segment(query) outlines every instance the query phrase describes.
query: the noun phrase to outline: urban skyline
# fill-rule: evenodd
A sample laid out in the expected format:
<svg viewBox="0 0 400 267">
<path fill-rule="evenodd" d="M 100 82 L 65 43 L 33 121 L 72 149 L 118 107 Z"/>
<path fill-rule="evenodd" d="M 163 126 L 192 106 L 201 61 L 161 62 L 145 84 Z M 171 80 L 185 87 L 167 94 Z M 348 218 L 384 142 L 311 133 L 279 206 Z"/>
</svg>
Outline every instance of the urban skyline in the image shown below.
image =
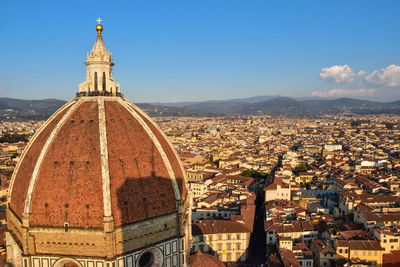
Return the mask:
<svg viewBox="0 0 400 267">
<path fill-rule="evenodd" d="M 240 267 L 368 266 L 388 267 L 400 265 L 400 100 L 395 101 L 400 83 L 399 67 L 395 62 L 395 54 L 386 48 L 387 58 L 375 48 L 382 47 L 383 39 L 361 47 L 378 57 L 360 57 L 353 48 L 345 55 L 337 50 L 346 34 L 334 33 L 338 28 L 353 34 L 348 40 L 355 47 L 367 34 L 354 34 L 354 26 L 367 22 L 376 28 L 373 37 L 392 33 L 378 29 L 378 25 L 390 24 L 389 7 L 361 6 L 363 20 L 349 12 L 357 7 L 336 11 L 329 2 L 310 10 L 300 5 L 283 6 L 253 1 L 250 10 L 240 2 L 201 3 L 191 2 L 177 5 L 140 3 L 142 17 L 162 15 L 136 34 L 135 19 L 119 21 L 129 12 L 128 6 L 105 6 L 106 2 L 72 7 L 61 3 L 55 13 L 52 5 L 25 6 L 23 12 L 5 12 L 16 24 L 4 31 L 11 53 L 5 53 L 3 94 L 20 94 L 25 98 L 68 98 L 69 102 L 53 99 L 38 101 L 0 98 L 0 266 L 49 267 Z M 323 23 L 296 33 L 304 24 L 327 21 L 332 11 L 335 18 L 354 18 L 349 28 L 338 25 L 321 34 Z M 275 93 L 263 87 L 262 95 L 280 95 L 292 97 L 250 97 L 255 91 L 237 88 L 253 85 L 273 85 L 275 81 L 281 92 Z M 199 103 L 178 103 L 162 106 L 136 102 L 145 101 L 148 96 L 151 102 L 243 98 L 239 100 Z M 89 34 L 81 21 L 106 10 L 111 21 L 109 29 L 104 18 L 97 17 Z M 291 13 L 307 19 L 295 24 L 295 18 L 270 32 L 261 29 L 273 29 L 271 22 L 282 23 Z M 84 48 L 89 52 L 79 58 L 85 70 L 76 67 L 76 54 Z M 338 41 L 338 45 L 323 47 L 318 45 L 328 42 L 327 36 Z M 213 28 L 209 22 L 213 20 L 234 23 Z M 171 14 L 150 12 L 163 6 L 171 10 Z M 61 25 L 49 25 L 49 18 L 56 15 Z M 83 20 L 78 10 L 92 7 Z M 266 8 L 276 19 L 249 15 L 264 15 Z M 387 101 L 383 103 L 351 99 L 347 97 Z M 68 13 L 74 14 L 71 24 L 62 17 Z M 38 11 L 32 24 L 27 23 L 34 10 Z M 275 35 L 275 43 L 270 45 L 265 37 Z M 24 85 L 23 90 L 14 89 L 17 80 Z M 78 50 L 82 39 L 92 42 Z M 198 29 L 185 36 L 196 23 Z M 218 91 L 213 86 L 230 85 Z M 300 89 L 308 83 L 312 85 L 306 91 Z M 28 40 L 21 43 L 9 36 Z M 77 79 L 76 70 L 86 77 Z M 259 28 L 249 28 L 257 20 Z M 293 89 L 284 92 L 285 85 Z M 322 14 L 318 19 L 310 15 Z M 162 18 L 170 18 L 163 25 Z"/>
</svg>

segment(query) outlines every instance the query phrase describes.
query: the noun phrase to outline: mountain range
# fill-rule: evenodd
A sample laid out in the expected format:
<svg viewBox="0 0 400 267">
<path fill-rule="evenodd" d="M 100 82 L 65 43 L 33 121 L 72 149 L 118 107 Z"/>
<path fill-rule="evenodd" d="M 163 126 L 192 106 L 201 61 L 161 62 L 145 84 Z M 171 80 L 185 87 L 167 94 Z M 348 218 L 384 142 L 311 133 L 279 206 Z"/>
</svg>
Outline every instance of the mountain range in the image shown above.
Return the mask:
<svg viewBox="0 0 400 267">
<path fill-rule="evenodd" d="M 41 120 L 46 119 L 65 103 L 66 101 L 55 99 L 33 100 L 25 100 L 10 98 L 0 98 L 0 120 L 10 120 L 14 121 L 33 120 Z"/>
<path fill-rule="evenodd" d="M 25 100 L 10 98 L 0 98 L 0 121 L 15 121 L 38 120 L 45 120 L 53 114 L 58 109 L 68 101 L 55 99 L 33 100 Z M 138 103 L 137 105 L 148 114 L 153 117 L 163 117 L 167 116 L 180 117 L 195 117 L 199 116 L 203 117 L 207 117 L 223 115 L 212 111 L 204 111 L 187 108 L 183 108 L 171 106 L 164 106 L 145 103 Z"/>
<path fill-rule="evenodd" d="M 196 102 L 156 103 L 137 103 L 137 105 L 152 117 L 179 116 L 184 116 L 191 117 L 198 116 L 205 117 L 209 116 L 232 115 L 264 115 L 305 116 L 315 116 L 328 114 L 332 115 L 341 114 L 356 114 L 360 115 L 375 114 L 400 114 L 400 100 L 392 102 L 381 102 L 347 98 L 292 98 L 280 96 L 256 96 L 256 97 L 225 100 L 216 100 Z M 33 100 L 25 100 L 9 98 L 0 98 L 0 120 L 42 120 L 47 118 L 60 107 L 67 102 L 66 101 L 55 99 Z"/>
<path fill-rule="evenodd" d="M 280 96 L 258 96 L 256 97 L 215 101 L 189 102 L 163 103 L 154 103 L 159 105 L 184 108 L 193 110 L 206 111 L 232 115 L 281 115 L 296 116 L 309 115 L 340 114 L 357 114 L 361 115 L 370 114 L 400 114 L 400 100 L 392 102 L 381 102 L 348 98 L 292 98 Z"/>
</svg>

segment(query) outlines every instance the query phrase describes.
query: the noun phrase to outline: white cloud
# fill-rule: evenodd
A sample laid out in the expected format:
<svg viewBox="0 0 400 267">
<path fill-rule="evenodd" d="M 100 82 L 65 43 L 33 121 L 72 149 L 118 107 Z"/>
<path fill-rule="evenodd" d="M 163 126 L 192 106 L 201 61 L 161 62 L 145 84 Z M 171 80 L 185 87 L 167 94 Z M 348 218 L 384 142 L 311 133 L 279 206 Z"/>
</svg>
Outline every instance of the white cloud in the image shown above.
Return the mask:
<svg viewBox="0 0 400 267">
<path fill-rule="evenodd" d="M 364 70 L 360 70 L 357 74 L 357 76 L 362 76 L 366 74 L 367 72 Z"/>
<path fill-rule="evenodd" d="M 368 89 L 349 90 L 345 89 L 333 89 L 329 91 L 323 92 L 317 92 L 319 91 L 312 92 L 311 96 L 318 97 L 341 97 L 345 96 L 352 97 L 371 96 L 375 95 L 376 91 L 376 89 L 372 88 Z"/>
<path fill-rule="evenodd" d="M 353 71 L 350 67 L 349 65 L 333 65 L 335 66 L 327 67 L 322 69 L 319 75 L 320 78 L 329 80 L 330 81 L 337 83 L 341 83 L 348 82 L 346 83 L 354 82 L 354 77 L 355 75 Z"/>
<path fill-rule="evenodd" d="M 368 83 L 376 85 L 381 85 L 394 87 L 395 86 L 400 86 L 400 66 L 395 65 L 393 64 L 394 65 L 389 65 L 388 67 L 373 71 L 373 72 L 365 77 L 365 81 Z"/>
</svg>

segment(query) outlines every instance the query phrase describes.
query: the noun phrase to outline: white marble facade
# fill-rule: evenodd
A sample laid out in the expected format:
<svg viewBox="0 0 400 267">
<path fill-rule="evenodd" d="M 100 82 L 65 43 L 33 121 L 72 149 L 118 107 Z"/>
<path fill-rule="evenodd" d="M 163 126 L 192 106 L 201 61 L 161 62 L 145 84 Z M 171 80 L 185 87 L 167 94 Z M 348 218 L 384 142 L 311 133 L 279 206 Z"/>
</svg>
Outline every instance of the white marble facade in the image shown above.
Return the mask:
<svg viewBox="0 0 400 267">
<path fill-rule="evenodd" d="M 31 256 L 25 257 L 21 256 L 21 262 L 20 266 L 25 267 L 63 267 L 65 263 L 72 262 L 81 267 L 138 267 L 140 258 L 144 253 L 149 252 L 152 254 L 154 260 L 152 266 L 156 267 L 160 266 L 169 267 L 186 266 L 185 251 L 183 244 L 184 240 L 176 238 L 134 252 L 114 260 L 110 260 L 87 258 L 72 258 L 65 256 L 58 257 L 41 255 L 42 256 Z"/>
</svg>

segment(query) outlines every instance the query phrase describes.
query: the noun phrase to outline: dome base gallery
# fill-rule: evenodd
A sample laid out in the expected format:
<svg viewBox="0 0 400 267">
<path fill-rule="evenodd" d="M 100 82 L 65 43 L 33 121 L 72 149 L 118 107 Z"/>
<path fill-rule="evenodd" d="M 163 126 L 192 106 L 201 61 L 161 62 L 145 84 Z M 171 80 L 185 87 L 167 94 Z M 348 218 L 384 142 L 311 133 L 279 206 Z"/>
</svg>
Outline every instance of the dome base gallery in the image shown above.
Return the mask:
<svg viewBox="0 0 400 267">
<path fill-rule="evenodd" d="M 106 50 L 100 31 L 95 44 L 87 59 L 87 77 L 85 82 L 79 86 L 78 96 L 56 111 L 36 133 L 26 147 L 13 173 L 8 198 L 7 222 L 8 230 L 6 234 L 7 250 L 7 260 L 17 266 L 49 267 L 54 266 L 105 267 L 140 266 L 185 266 L 190 248 L 189 200 L 184 170 L 177 154 L 162 131 L 150 117 L 133 104 L 121 96 L 120 87 L 113 79 L 111 54 Z"/>
</svg>

